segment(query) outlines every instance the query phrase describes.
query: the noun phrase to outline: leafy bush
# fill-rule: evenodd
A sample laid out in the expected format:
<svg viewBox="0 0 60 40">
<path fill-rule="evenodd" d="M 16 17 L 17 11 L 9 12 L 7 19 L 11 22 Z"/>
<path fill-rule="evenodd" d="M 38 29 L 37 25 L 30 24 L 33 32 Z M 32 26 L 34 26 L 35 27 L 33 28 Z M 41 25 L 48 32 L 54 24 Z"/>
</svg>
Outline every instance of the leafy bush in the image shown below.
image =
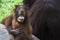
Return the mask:
<svg viewBox="0 0 60 40">
<path fill-rule="evenodd" d="M 24 0 L 0 0 L 0 23 L 5 17 L 10 15 L 12 10 L 14 9 L 14 6 L 18 4 L 21 5 L 24 3 L 22 1 Z"/>
</svg>

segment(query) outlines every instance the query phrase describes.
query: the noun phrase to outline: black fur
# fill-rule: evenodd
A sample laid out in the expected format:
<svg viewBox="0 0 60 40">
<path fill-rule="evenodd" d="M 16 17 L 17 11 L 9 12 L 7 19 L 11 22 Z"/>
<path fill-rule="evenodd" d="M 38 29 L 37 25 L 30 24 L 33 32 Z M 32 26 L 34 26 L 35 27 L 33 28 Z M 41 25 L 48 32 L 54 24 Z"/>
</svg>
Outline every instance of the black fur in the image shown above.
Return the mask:
<svg viewBox="0 0 60 40">
<path fill-rule="evenodd" d="M 31 20 L 31 23 L 33 27 L 33 34 L 34 34 L 42 40 L 60 40 L 60 4 L 59 6 L 60 2 L 59 0 L 38 0 L 34 3 L 33 3 L 32 7 L 31 7 L 29 12 Z M 33 1 L 34 0 L 32 0 L 32 1 Z M 29 3 L 28 2 L 28 4 L 29 4 Z"/>
<path fill-rule="evenodd" d="M 36 0 L 23 0 L 24 6 L 25 4 L 28 8 L 32 8 L 31 7 L 34 3 Z"/>
</svg>

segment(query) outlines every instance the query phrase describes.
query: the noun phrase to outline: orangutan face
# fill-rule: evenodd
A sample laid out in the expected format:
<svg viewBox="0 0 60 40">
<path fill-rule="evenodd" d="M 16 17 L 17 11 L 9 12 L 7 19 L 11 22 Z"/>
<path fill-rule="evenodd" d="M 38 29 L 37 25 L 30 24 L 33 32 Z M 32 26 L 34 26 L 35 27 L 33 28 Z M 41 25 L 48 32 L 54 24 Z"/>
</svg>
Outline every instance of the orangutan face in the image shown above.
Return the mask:
<svg viewBox="0 0 60 40">
<path fill-rule="evenodd" d="M 25 8 L 21 5 L 16 5 L 16 10 L 15 8 L 16 14 L 15 12 L 16 18 L 16 20 L 19 22 L 24 22 L 25 18 L 25 14 L 26 14 Z"/>
</svg>

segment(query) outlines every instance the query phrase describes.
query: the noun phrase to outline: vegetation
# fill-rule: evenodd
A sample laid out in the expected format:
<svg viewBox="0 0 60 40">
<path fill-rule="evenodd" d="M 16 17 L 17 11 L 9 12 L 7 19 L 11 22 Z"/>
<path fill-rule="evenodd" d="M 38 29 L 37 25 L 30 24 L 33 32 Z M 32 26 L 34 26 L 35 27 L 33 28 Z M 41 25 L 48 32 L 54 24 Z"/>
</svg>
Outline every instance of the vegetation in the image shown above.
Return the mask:
<svg viewBox="0 0 60 40">
<path fill-rule="evenodd" d="M 12 10 L 14 9 L 14 6 L 18 4 L 21 5 L 24 3 L 22 1 L 24 0 L 0 0 L 0 23 L 5 17 L 10 15 Z"/>
</svg>

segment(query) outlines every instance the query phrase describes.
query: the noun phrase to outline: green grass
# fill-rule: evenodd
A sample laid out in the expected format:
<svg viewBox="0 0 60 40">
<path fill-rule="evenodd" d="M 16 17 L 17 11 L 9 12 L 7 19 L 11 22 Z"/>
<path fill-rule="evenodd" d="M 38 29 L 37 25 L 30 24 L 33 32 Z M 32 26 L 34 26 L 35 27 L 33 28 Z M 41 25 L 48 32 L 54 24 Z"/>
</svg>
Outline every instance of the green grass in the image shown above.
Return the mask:
<svg viewBox="0 0 60 40">
<path fill-rule="evenodd" d="M 22 1 L 24 0 L 0 0 L 0 23 L 5 17 L 10 15 L 12 10 L 14 9 L 14 6 L 20 4 L 18 5 L 22 5 L 24 3 Z"/>
</svg>

